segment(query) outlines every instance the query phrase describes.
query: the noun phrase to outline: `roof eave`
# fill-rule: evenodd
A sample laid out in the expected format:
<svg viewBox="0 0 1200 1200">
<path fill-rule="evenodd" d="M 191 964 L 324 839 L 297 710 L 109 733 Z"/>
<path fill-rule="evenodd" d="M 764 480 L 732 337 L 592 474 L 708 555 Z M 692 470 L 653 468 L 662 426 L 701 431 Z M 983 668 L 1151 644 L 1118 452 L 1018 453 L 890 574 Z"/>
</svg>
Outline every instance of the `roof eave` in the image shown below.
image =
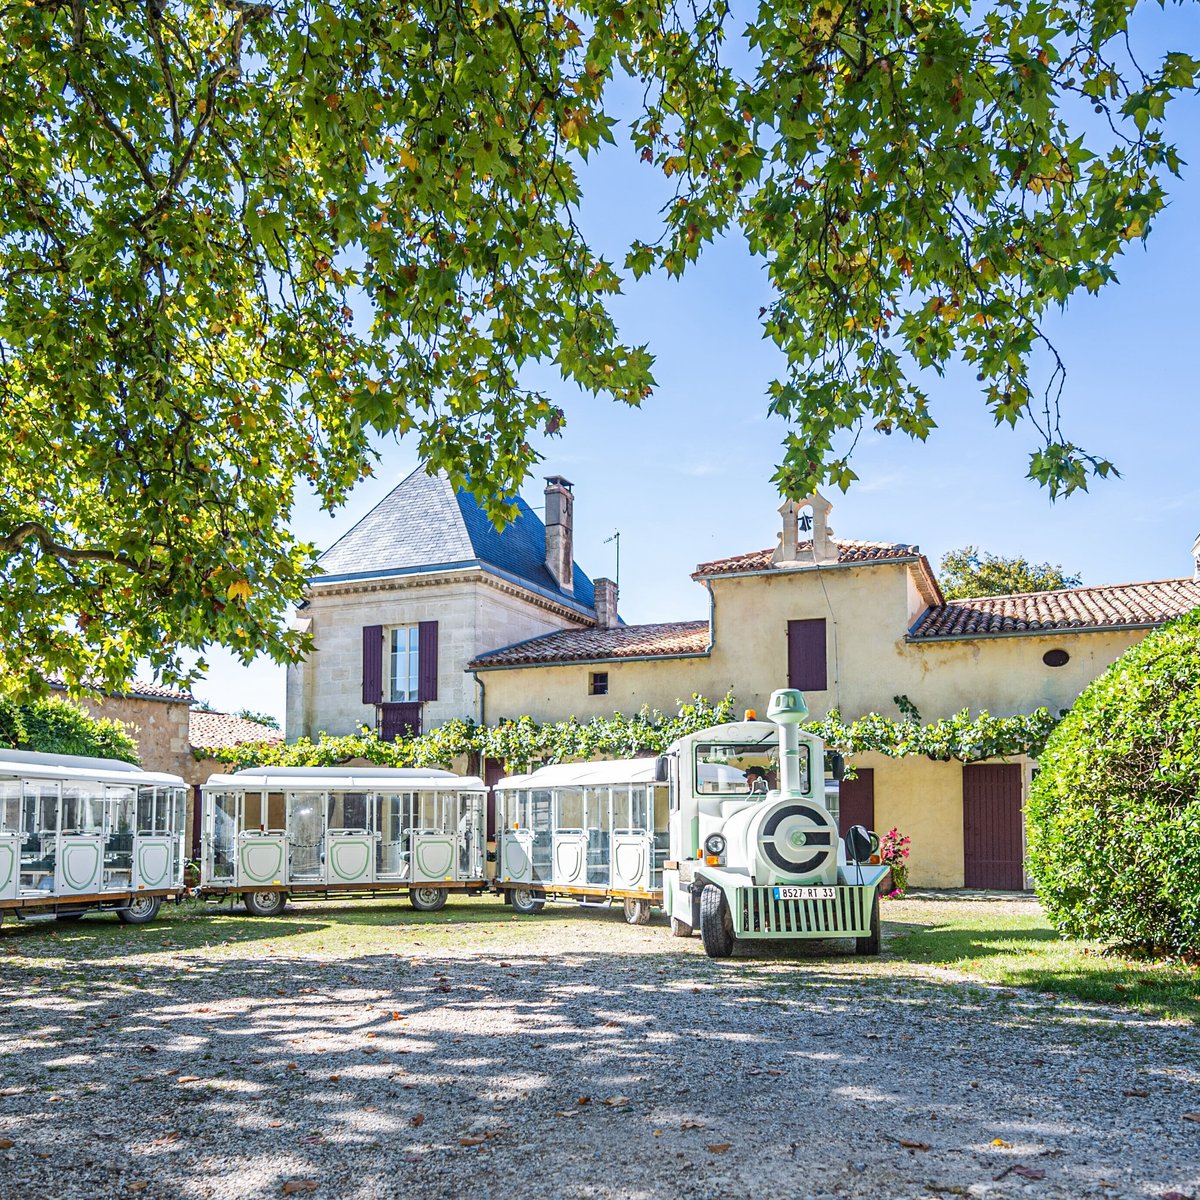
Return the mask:
<svg viewBox="0 0 1200 1200">
<path fill-rule="evenodd" d="M 640 661 L 660 661 L 697 658 L 707 658 L 711 656 L 711 649 L 665 654 L 615 655 L 581 658 L 540 660 L 498 664 L 487 664 L 476 662 L 467 665 L 466 671 L 488 671 L 565 666 L 607 664 Z"/>
<path fill-rule="evenodd" d="M 1150 622 L 1073 626 L 1060 626 L 1034 629 L 991 631 L 968 633 L 923 635 L 910 633 L 905 635 L 904 642 L 911 644 L 922 644 L 956 641 L 973 641 L 1015 637 L 1053 636 L 1149 630 L 1159 628 L 1176 617 L 1165 617 L 1161 620 Z"/>
<path fill-rule="evenodd" d="M 899 565 L 906 565 L 925 561 L 923 555 L 918 554 L 872 559 L 865 559 L 843 562 L 816 563 L 782 567 L 773 565 L 768 567 L 740 571 L 694 572 L 690 577 L 697 581 L 802 573 L 831 569 L 845 569 Z"/>
</svg>

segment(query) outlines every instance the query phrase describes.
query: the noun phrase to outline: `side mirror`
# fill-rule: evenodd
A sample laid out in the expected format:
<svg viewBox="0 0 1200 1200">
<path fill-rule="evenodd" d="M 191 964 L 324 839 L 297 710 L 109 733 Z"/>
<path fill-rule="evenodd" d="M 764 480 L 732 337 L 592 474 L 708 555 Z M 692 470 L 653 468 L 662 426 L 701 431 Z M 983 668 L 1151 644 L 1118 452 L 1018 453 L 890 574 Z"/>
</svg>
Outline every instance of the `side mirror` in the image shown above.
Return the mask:
<svg viewBox="0 0 1200 1200">
<path fill-rule="evenodd" d="M 830 773 L 835 780 L 841 781 L 845 775 L 845 759 L 843 755 L 839 753 L 834 752 L 829 755 Z"/>
<path fill-rule="evenodd" d="M 869 862 L 871 856 L 879 850 L 879 837 L 860 825 L 853 825 L 847 832 L 844 839 L 848 861 L 861 864 Z"/>
<path fill-rule="evenodd" d="M 657 758 L 655 763 L 654 780 L 657 783 L 665 783 L 669 782 L 669 761 L 668 756 L 662 755 Z"/>
</svg>

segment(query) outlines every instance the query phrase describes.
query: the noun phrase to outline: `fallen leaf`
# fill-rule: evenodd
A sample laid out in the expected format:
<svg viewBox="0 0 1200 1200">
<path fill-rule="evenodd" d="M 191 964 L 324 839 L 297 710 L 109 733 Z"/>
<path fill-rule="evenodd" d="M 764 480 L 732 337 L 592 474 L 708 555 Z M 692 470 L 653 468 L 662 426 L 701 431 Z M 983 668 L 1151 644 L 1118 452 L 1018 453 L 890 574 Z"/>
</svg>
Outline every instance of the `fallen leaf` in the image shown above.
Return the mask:
<svg viewBox="0 0 1200 1200">
<path fill-rule="evenodd" d="M 179 1076 L 177 1081 L 181 1083 L 199 1082 L 201 1078 L 193 1075 L 182 1075 L 184 1076 Z"/>
<path fill-rule="evenodd" d="M 1130 1097 L 1145 1098 L 1149 1096 L 1149 1091 L 1144 1089 L 1128 1089 L 1122 1092 L 1125 1097 Z"/>
<path fill-rule="evenodd" d="M 294 1062 L 290 1062 L 286 1064 L 286 1070 L 298 1070 L 298 1064 Z"/>
<path fill-rule="evenodd" d="M 1183 1120 L 1191 1122 L 1200 1123 L 1200 1112 L 1192 1113 L 1194 1112 L 1186 1112 L 1181 1115 Z"/>
<path fill-rule="evenodd" d="M 545 1048 L 545 1043 L 536 1042 L 531 1044 L 531 1049 L 538 1049 Z"/>
<path fill-rule="evenodd" d="M 568 1110 L 556 1111 L 555 1115 L 558 1117 L 567 1118 L 576 1117 L 580 1115 L 580 1109 L 574 1109 L 572 1110 Z"/>
<path fill-rule="evenodd" d="M 273 1120 L 269 1122 L 269 1127 L 274 1128 L 280 1128 L 283 1126 L 284 1122 L 280 1120 Z"/>
<path fill-rule="evenodd" d="M 282 1188 L 283 1194 L 287 1195 L 302 1192 L 309 1192 L 316 1191 L 318 1187 L 318 1182 L 313 1179 L 293 1179 L 284 1182 Z"/>
<path fill-rule="evenodd" d="M 180 1131 L 172 1131 L 154 1140 L 154 1145 L 160 1145 L 169 1144 L 179 1140 L 181 1135 Z"/>
<path fill-rule="evenodd" d="M 131 1182 L 127 1186 L 127 1190 L 133 1192 L 138 1192 L 146 1190 L 149 1185 L 147 1180 L 139 1180 Z"/>
<path fill-rule="evenodd" d="M 623 1096 L 605 1098 L 601 1103 L 613 1107 L 626 1106 L 631 1103 L 629 1097 Z"/>
<path fill-rule="evenodd" d="M 148 1044 L 140 1047 L 141 1052 L 150 1054 L 158 1052 L 158 1047 Z"/>
<path fill-rule="evenodd" d="M 425 1122 L 425 1115 L 422 1113 L 416 1113 L 410 1120 L 410 1125 L 414 1127 L 419 1127 Z"/>
<path fill-rule="evenodd" d="M 707 1151 L 714 1154 L 723 1154 L 729 1151 L 732 1147 L 732 1143 L 718 1143 L 714 1144 L 706 1144 Z"/>
<path fill-rule="evenodd" d="M 376 1038 L 379 1035 L 375 1032 L 368 1032 L 366 1035 L 367 1038 L 372 1039 Z"/>
<path fill-rule="evenodd" d="M 373 1105 L 365 1105 L 363 1111 L 368 1112 L 374 1112 L 378 1111 L 377 1106 Z"/>
<path fill-rule="evenodd" d="M 399 1012 L 392 1012 L 391 1019 L 397 1021 L 406 1019 L 404 1015 Z"/>
<path fill-rule="evenodd" d="M 1012 1148 L 1012 1143 L 1008 1142 L 998 1137 L 992 1140 L 991 1145 L 1000 1148 Z"/>
<path fill-rule="evenodd" d="M 6 1150 L 12 1148 L 14 1144 L 13 1139 L 4 1138 L 0 1138 L 0 1150 Z"/>
<path fill-rule="evenodd" d="M 591 1098 L 588 1096 L 582 1096 L 577 1099 L 576 1103 L 581 1106 L 589 1104 L 591 1102 Z"/>
<path fill-rule="evenodd" d="M 903 1148 L 914 1150 L 927 1151 L 930 1149 L 930 1144 L 904 1139 L 898 1139 L 899 1145 Z"/>
<path fill-rule="evenodd" d="M 1027 1167 L 1023 1165 L 1019 1164 L 1012 1168 L 1013 1173 L 1023 1178 L 1030 1180 L 1041 1180 L 1045 1178 L 1045 1171 L 1040 1169 Z"/>
<path fill-rule="evenodd" d="M 459 1138 L 459 1145 L 466 1147 L 471 1147 L 483 1144 L 486 1139 L 483 1135 L 472 1135 Z"/>
<path fill-rule="evenodd" d="M 700 1129 L 705 1128 L 705 1122 L 697 1119 L 688 1118 L 683 1120 L 680 1126 L 681 1130 Z"/>
</svg>

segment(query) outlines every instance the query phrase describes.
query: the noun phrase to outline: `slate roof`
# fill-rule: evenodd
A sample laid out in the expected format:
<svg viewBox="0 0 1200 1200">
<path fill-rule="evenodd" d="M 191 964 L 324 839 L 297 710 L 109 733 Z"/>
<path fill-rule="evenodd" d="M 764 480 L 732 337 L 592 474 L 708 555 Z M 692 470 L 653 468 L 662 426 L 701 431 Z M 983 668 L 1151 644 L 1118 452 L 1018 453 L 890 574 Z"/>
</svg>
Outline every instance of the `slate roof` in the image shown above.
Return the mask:
<svg viewBox="0 0 1200 1200">
<path fill-rule="evenodd" d="M 707 651 L 709 643 L 709 625 L 707 621 L 676 622 L 621 626 L 607 629 L 564 630 L 533 638 L 478 657 L 469 664 L 469 669 L 598 661 L 639 657 L 665 657 L 701 655 Z"/>
<path fill-rule="evenodd" d="M 591 579 L 574 564 L 574 595 L 563 592 L 545 565 L 545 526 L 520 496 L 516 500 L 518 515 L 502 532 L 498 532 L 469 492 L 454 489 L 443 471 L 431 476 L 420 466 L 320 557 L 317 583 L 412 573 L 430 569 L 482 565 L 577 608 L 594 609 L 594 592 Z"/>
<path fill-rule="evenodd" d="M 896 543 L 839 539 L 831 539 L 838 552 L 838 563 L 865 563 L 904 558 L 921 558 L 919 546 Z M 770 569 L 775 548 L 770 548 L 699 564 L 693 574 L 692 578 Z M 812 541 L 798 542 L 797 549 L 799 561 L 812 554 Z"/>
<path fill-rule="evenodd" d="M 1059 630 L 1084 630 L 1105 627 L 1158 625 L 1200 606 L 1200 582 L 1189 578 L 956 600 L 928 609 L 908 633 L 909 640 L 918 641 L 949 637 L 974 637 Z"/>
<path fill-rule="evenodd" d="M 192 709 L 189 713 L 189 745 L 204 749 L 232 748 L 248 742 L 281 743 L 284 739 L 279 731 L 268 726 L 231 714 Z"/>
</svg>

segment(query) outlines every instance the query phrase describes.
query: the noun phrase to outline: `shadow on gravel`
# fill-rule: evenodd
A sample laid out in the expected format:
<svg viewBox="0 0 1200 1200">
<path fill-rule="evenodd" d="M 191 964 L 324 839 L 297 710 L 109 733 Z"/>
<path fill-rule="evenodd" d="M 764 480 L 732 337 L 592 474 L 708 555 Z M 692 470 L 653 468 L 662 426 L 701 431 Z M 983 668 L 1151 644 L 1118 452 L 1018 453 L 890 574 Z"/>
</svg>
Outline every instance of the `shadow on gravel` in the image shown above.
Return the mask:
<svg viewBox="0 0 1200 1200">
<path fill-rule="evenodd" d="M 1093 1194 L 1097 1158 L 1120 1194 L 1132 1194 L 1133 1172 L 1176 1187 L 1200 1167 L 1192 1131 L 1143 1107 L 1137 1119 L 1154 1134 L 1154 1158 L 1104 1161 L 1113 1138 L 1129 1138 L 1127 1117 L 1110 1102 L 1114 1089 L 1176 1088 L 1167 1068 L 1138 1066 L 1131 1017 L 1047 1007 L 1028 997 L 863 974 L 851 965 L 759 959 L 717 963 L 669 951 L 622 958 L 610 954 L 438 956 L 371 954 L 331 962 L 287 957 L 287 931 L 305 924 L 266 921 L 258 955 L 225 961 L 183 953 L 170 962 L 124 966 L 119 960 L 0 964 L 0 1134 L 13 1145 L 0 1153 L 0 1168 L 20 1173 L 19 1200 L 67 1196 L 258 1200 L 292 1193 L 352 1198 L 537 1195 L 579 1197 L 961 1194 L 978 1182 L 990 1197 L 1024 1196 L 1027 1176 L 1009 1176 L 1014 1164 L 1035 1164 L 1063 1195 Z M 1109 1065 L 1099 1073 L 1078 1058 L 1100 1036 Z"/>
</svg>

